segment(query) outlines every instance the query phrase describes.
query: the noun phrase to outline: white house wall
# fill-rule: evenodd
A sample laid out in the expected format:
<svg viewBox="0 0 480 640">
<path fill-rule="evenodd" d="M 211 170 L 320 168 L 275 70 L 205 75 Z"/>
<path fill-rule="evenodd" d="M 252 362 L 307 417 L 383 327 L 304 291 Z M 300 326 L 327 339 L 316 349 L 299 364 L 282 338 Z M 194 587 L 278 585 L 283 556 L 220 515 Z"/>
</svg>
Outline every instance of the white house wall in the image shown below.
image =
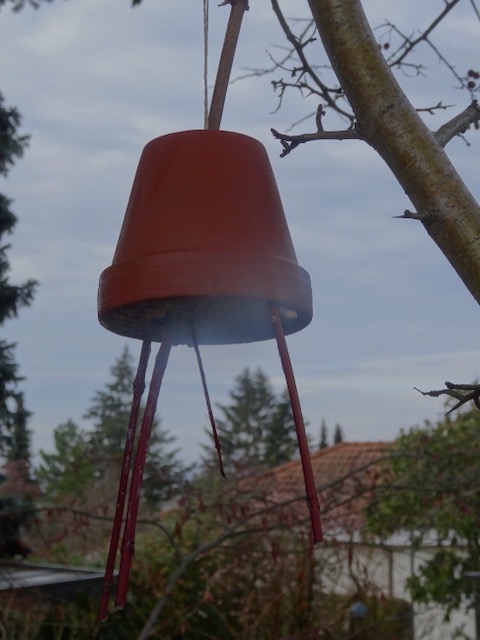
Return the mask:
<svg viewBox="0 0 480 640">
<path fill-rule="evenodd" d="M 337 593 L 351 593 L 359 590 L 410 601 L 409 593 L 405 587 L 407 579 L 435 552 L 434 548 L 419 549 L 412 557 L 412 549 L 407 546 L 372 546 L 354 542 L 350 559 L 347 545 L 344 543 L 339 545 L 328 545 L 318 548 L 316 552 L 321 565 L 324 569 L 322 575 L 325 589 Z M 414 640 L 454 640 L 455 630 L 461 628 L 469 639 L 475 640 L 474 611 L 459 611 L 452 614 L 449 624 L 443 621 L 444 611 L 439 606 L 421 607 L 416 606 L 414 610 Z"/>
</svg>

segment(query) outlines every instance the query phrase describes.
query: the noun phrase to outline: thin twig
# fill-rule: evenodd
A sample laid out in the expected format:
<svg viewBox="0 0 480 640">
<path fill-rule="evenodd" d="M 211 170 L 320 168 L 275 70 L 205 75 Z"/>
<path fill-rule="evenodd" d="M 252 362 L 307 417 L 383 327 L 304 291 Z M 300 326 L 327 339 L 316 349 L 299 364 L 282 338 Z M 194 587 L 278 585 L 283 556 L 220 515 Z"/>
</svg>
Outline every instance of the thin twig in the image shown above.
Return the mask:
<svg viewBox="0 0 480 640">
<path fill-rule="evenodd" d="M 326 102 L 326 106 L 330 107 L 353 123 L 354 119 L 352 114 L 340 108 L 336 102 L 331 96 L 332 90 L 324 84 L 309 62 L 305 54 L 304 49 L 306 45 L 314 39 L 311 38 L 305 42 L 295 36 L 289 26 L 278 3 L 278 0 L 271 0 L 272 8 L 283 31 L 287 39 L 293 47 L 301 63 L 301 71 L 302 75 L 308 75 L 319 88 L 321 97 Z M 335 90 L 335 93 L 341 93 L 343 96 L 343 91 Z"/>
<path fill-rule="evenodd" d="M 201 355 L 196 334 L 194 327 L 192 327 L 192 331 L 193 345 L 201 378 L 201 380 L 209 418 L 212 430 L 212 433 L 217 454 L 220 472 L 223 477 L 226 478 L 222 457 L 221 449 L 221 445 L 214 416 L 207 385 L 206 378 Z"/>
<path fill-rule="evenodd" d="M 413 212 L 407 209 L 406 209 L 402 215 L 394 216 L 392 217 L 400 219 L 406 219 L 423 220 L 425 216 L 422 214 L 417 212 Z"/>
<path fill-rule="evenodd" d="M 404 39 L 403 52 L 396 59 L 391 57 L 388 61 L 391 66 L 399 66 L 410 52 L 422 41 L 428 41 L 428 37 L 460 0 L 452 0 L 451 2 L 447 2 L 444 8 L 441 12 L 423 32 L 415 39 L 410 39 L 399 32 L 398 32 Z"/>
</svg>

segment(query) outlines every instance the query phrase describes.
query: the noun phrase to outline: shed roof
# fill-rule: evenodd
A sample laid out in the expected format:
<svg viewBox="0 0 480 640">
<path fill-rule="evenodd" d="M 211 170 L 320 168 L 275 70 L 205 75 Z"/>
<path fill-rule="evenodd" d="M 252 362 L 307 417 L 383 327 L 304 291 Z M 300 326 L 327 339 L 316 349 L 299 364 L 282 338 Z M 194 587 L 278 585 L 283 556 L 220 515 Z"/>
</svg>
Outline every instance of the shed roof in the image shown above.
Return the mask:
<svg viewBox="0 0 480 640">
<path fill-rule="evenodd" d="M 95 591 L 100 588 L 103 581 L 104 574 L 103 570 L 89 568 L 58 565 L 54 564 L 22 562 L 1 562 L 0 567 L 0 591 L 19 591 L 30 590 L 41 591 L 49 595 L 54 595 L 63 599 L 69 599 L 74 597 L 81 591 Z"/>
</svg>

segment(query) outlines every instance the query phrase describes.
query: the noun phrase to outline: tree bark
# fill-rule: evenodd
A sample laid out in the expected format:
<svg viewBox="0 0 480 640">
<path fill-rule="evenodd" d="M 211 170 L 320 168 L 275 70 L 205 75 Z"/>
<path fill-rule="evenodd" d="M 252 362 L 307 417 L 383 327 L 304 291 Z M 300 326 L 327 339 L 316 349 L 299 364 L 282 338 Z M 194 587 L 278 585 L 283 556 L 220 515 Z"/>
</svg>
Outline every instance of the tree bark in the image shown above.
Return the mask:
<svg viewBox="0 0 480 640">
<path fill-rule="evenodd" d="M 476 300 L 480 304 L 480 207 L 459 176 L 436 137 L 422 121 L 400 87 L 384 59 L 366 18 L 360 0 L 308 0 L 320 36 L 333 68 L 355 114 L 360 134 L 381 156 L 402 186 L 415 207 L 426 230 L 442 251 Z"/>
</svg>

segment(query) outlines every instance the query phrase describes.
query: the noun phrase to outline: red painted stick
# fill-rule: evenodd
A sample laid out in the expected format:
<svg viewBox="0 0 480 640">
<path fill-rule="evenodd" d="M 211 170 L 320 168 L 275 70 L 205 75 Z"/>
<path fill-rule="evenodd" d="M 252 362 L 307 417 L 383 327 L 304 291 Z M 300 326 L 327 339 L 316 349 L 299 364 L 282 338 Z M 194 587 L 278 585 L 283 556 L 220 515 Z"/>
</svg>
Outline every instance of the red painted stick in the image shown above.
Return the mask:
<svg viewBox="0 0 480 640">
<path fill-rule="evenodd" d="M 171 339 L 167 336 L 162 343 L 156 357 L 140 431 L 132 476 L 126 520 L 122 545 L 121 556 L 115 604 L 118 609 L 125 606 L 131 560 L 134 553 L 136 524 L 138 513 L 139 501 L 147 450 L 156 410 L 159 393 L 172 345 Z"/>
<path fill-rule="evenodd" d="M 213 413 L 204 370 L 201 356 L 195 332 L 196 331 L 192 330 L 193 340 L 193 344 L 196 355 L 198 365 L 205 397 L 209 419 L 211 424 L 215 447 L 217 451 L 218 462 L 221 475 L 226 478 L 224 470 L 221 449 L 221 444 L 218 435 L 215 420 Z"/>
<path fill-rule="evenodd" d="M 102 597 L 99 612 L 99 620 L 104 622 L 107 618 L 108 604 L 119 540 L 123 516 L 133 448 L 141 400 L 145 387 L 145 374 L 150 353 L 150 341 L 143 341 L 137 372 L 133 385 L 133 396 L 127 432 L 118 491 L 115 516 L 112 531 L 111 539 L 104 580 Z"/>
<path fill-rule="evenodd" d="M 280 357 L 286 380 L 295 424 L 305 484 L 307 502 L 309 509 L 314 544 L 323 541 L 323 534 L 321 524 L 319 504 L 315 484 L 302 413 L 293 371 L 278 308 L 272 305 L 272 319 Z"/>
</svg>

